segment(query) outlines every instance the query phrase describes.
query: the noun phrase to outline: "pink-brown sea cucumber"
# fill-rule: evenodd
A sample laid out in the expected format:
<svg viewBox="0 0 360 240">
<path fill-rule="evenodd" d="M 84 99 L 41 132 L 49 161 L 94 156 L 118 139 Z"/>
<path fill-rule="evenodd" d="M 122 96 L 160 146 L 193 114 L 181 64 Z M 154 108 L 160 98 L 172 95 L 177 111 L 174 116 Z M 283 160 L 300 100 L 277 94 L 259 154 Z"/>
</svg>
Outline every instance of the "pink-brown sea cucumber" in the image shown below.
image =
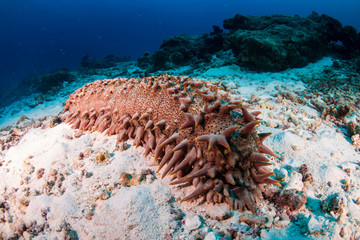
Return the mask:
<svg viewBox="0 0 360 240">
<path fill-rule="evenodd" d="M 260 112 L 249 112 L 239 99 L 234 98 L 217 84 L 187 77 L 164 75 L 137 79 L 113 79 L 93 82 L 87 84 L 73 93 L 66 102 L 64 112 L 70 111 L 65 117 L 65 122 L 82 131 L 99 131 L 109 135 L 117 135 L 118 141 L 124 141 L 128 139 L 134 139 L 134 146 L 145 146 L 145 155 L 152 154 L 159 165 L 163 177 L 170 174 L 172 178 L 171 184 L 182 184 L 193 185 L 194 189 L 192 193 L 186 196 L 182 200 L 196 199 L 202 196 L 209 203 L 227 202 L 231 208 L 242 210 L 246 208 L 253 212 L 256 208 L 256 203 L 263 198 L 262 193 L 266 184 L 279 184 L 279 182 L 269 177 L 274 173 L 266 166 L 271 165 L 265 154 L 277 157 L 263 142 L 270 133 L 257 133 L 256 129 L 259 123 L 258 116 Z"/>
</svg>

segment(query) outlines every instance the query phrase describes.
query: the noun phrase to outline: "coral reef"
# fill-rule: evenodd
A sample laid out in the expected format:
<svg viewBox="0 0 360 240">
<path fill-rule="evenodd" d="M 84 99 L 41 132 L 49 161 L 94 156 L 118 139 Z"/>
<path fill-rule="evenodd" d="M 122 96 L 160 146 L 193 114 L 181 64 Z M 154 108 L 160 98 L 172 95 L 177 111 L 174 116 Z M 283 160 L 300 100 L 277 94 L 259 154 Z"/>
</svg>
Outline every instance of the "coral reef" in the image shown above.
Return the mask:
<svg viewBox="0 0 360 240">
<path fill-rule="evenodd" d="M 204 62 L 209 62 L 213 54 L 221 50 L 223 43 L 223 37 L 222 32 L 218 26 L 214 26 L 214 31 L 210 34 L 203 34 L 202 36 L 183 34 L 169 38 L 162 43 L 159 50 L 155 51 L 151 56 L 148 52 L 138 59 L 138 65 L 143 68 L 148 68 L 150 72 L 151 72 L 163 69 L 169 69 L 180 66 L 193 65 Z"/>
<path fill-rule="evenodd" d="M 231 32 L 224 32 L 217 26 L 213 26 L 213 33 L 196 36 L 183 34 L 164 41 L 160 48 L 152 54 L 147 53 L 138 59 L 138 65 L 152 72 L 191 64 L 197 66 L 209 62 L 212 55 L 231 50 L 237 59 L 234 63 L 252 70 L 261 71 L 280 71 L 288 68 L 305 66 L 310 62 L 316 61 L 328 54 L 335 55 L 336 57 L 351 58 L 356 56 L 360 49 L 360 37 L 355 28 L 348 26 L 344 26 L 337 20 L 331 17 L 314 12 L 307 17 L 278 15 L 256 16 L 245 16 L 237 14 L 232 18 L 223 20 L 223 27 Z"/>
<path fill-rule="evenodd" d="M 163 177 L 170 174 L 172 178 L 171 185 L 178 184 L 191 185 L 195 188 L 192 193 L 182 198 L 182 201 L 196 199 L 203 196 L 206 201 L 214 203 L 227 202 L 231 208 L 242 210 L 246 208 L 255 212 L 257 202 L 261 201 L 267 184 L 273 184 L 280 185 L 278 181 L 269 177 L 274 173 L 266 166 L 271 165 L 265 154 L 276 157 L 276 154 L 262 143 L 271 133 L 257 133 L 256 129 L 259 123 L 258 116 L 261 112 L 249 112 L 240 99 L 235 99 L 216 84 L 186 77 L 164 75 L 156 77 L 150 77 L 139 79 L 114 79 L 94 82 L 87 84 L 73 93 L 66 102 L 63 113 L 69 112 L 65 118 L 65 122 L 82 131 L 99 131 L 109 135 L 117 135 L 118 142 L 128 139 L 134 139 L 133 145 L 145 147 L 145 155 L 153 153 Z"/>
<path fill-rule="evenodd" d="M 57 72 L 42 75 L 39 81 L 39 85 L 37 86 L 37 90 L 41 92 L 46 92 L 50 90 L 51 88 L 60 86 L 63 82 L 70 82 L 74 80 L 75 78 L 75 76 L 69 72 L 70 71 L 66 69 L 62 69 L 58 71 L 55 71 Z"/>
<path fill-rule="evenodd" d="M 98 58 L 92 59 L 87 55 L 85 55 L 82 59 L 80 64 L 81 68 L 94 69 L 101 69 L 108 68 L 116 66 L 116 64 L 120 62 L 124 62 L 131 61 L 131 57 L 129 56 L 117 57 L 113 55 L 109 55 L 103 58 Z"/>
<path fill-rule="evenodd" d="M 36 93 L 41 94 L 48 93 L 52 93 L 60 88 L 64 82 L 71 82 L 75 80 L 75 76 L 66 68 L 61 69 L 52 71 L 48 73 L 38 74 L 31 74 L 25 77 L 17 84 L 15 84 L 11 87 L 4 89 L 6 91 L 0 91 L 0 109 L 5 106 L 26 96 Z M 34 107 L 42 102 L 37 102 L 33 107 Z M 41 98 L 39 95 L 35 97 Z"/>
<path fill-rule="evenodd" d="M 56 70 L 46 73 L 39 75 L 31 75 L 26 77 L 18 84 L 17 88 L 22 90 L 22 94 L 24 95 L 31 94 L 35 92 L 45 93 L 52 89 L 60 86 L 65 82 L 71 82 L 75 80 L 75 75 L 72 74 L 68 69 L 64 68 L 61 69 L 57 70 Z"/>
<path fill-rule="evenodd" d="M 293 17 L 281 15 L 259 16 L 245 16 L 237 14 L 232 18 L 224 20 L 223 24 L 225 29 L 230 30 L 230 33 L 225 36 L 225 48 L 232 49 L 240 64 L 255 70 L 266 71 L 278 71 L 293 67 L 302 67 L 321 58 L 327 53 L 334 51 L 349 56 L 355 49 L 359 50 L 360 39 L 353 27 L 349 26 L 343 27 L 339 21 L 326 15 L 320 15 L 314 12 L 307 17 L 301 17 L 297 15 Z"/>
</svg>

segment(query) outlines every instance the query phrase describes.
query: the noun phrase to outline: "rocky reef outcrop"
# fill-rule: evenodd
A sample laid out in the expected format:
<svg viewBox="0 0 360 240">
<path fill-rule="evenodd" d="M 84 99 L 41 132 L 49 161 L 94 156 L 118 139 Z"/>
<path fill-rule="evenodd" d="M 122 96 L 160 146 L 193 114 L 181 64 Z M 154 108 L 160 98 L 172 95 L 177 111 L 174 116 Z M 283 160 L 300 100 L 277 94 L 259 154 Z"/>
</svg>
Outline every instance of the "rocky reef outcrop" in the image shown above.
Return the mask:
<svg viewBox="0 0 360 240">
<path fill-rule="evenodd" d="M 277 15 L 259 16 L 245 16 L 237 14 L 232 18 L 223 20 L 223 27 L 229 32 L 223 32 L 219 27 L 213 26 L 214 30 L 210 35 L 206 34 L 201 36 L 183 35 L 176 36 L 164 41 L 160 48 L 152 54 L 147 53 L 138 59 L 138 65 L 150 71 L 164 70 L 186 65 L 197 65 L 203 62 L 209 62 L 213 54 L 231 50 L 236 58 L 235 64 L 257 71 L 280 71 L 289 68 L 302 67 L 311 62 L 318 60 L 322 57 L 330 54 L 345 58 L 350 58 L 359 53 L 360 47 L 360 34 L 352 26 L 344 26 L 337 20 L 324 14 L 320 15 L 315 12 L 306 17 Z"/>
<path fill-rule="evenodd" d="M 281 15 L 259 16 L 243 16 L 238 14 L 234 17 L 229 19 L 225 19 L 223 23 L 225 29 L 230 30 L 230 33 L 226 35 L 225 40 L 224 47 L 228 49 L 232 49 L 238 61 L 238 65 L 243 65 L 255 70 L 266 71 L 278 71 L 294 67 L 302 67 L 309 63 L 317 60 L 329 53 L 336 52 L 346 55 L 359 48 L 360 38 L 353 27 L 349 26 L 342 27 L 342 24 L 338 20 L 323 14 L 322 16 L 314 12 L 305 18 L 297 15 L 293 17 Z"/>
<path fill-rule="evenodd" d="M 107 55 L 106 57 L 102 58 L 91 58 L 87 55 L 85 55 L 82 59 L 80 63 L 80 67 L 83 69 L 103 69 L 107 68 L 114 67 L 118 64 L 116 63 L 132 61 L 130 56 L 125 56 L 119 57 L 112 55 Z"/>
<path fill-rule="evenodd" d="M 209 62 L 212 55 L 223 49 L 223 37 L 222 30 L 217 26 L 213 26 L 214 31 L 209 34 L 203 34 L 203 36 L 183 34 L 169 38 L 163 42 L 159 49 L 152 54 L 148 52 L 138 59 L 138 63 L 139 67 L 146 68 L 150 71 L 154 71 L 166 69 L 170 69 L 174 67 L 189 65 L 195 65 L 202 62 Z"/>
</svg>

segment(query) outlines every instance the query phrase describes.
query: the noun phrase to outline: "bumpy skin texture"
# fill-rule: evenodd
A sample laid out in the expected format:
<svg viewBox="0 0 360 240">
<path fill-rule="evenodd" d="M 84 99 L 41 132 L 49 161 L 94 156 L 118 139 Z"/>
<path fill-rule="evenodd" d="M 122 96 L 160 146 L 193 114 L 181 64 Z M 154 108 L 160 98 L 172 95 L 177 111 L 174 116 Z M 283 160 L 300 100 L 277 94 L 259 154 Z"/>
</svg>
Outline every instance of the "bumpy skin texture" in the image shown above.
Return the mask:
<svg viewBox="0 0 360 240">
<path fill-rule="evenodd" d="M 240 100 L 234 99 L 225 91 L 216 84 L 186 77 L 164 75 L 139 79 L 118 79 L 98 81 L 87 84 L 73 93 L 66 102 L 64 112 L 70 111 L 66 116 L 65 122 L 69 124 L 74 128 L 86 131 L 99 131 L 109 135 L 117 135 L 118 142 L 134 138 L 134 146 L 145 146 L 145 155 L 152 153 L 159 165 L 163 177 L 170 174 L 173 178 L 171 184 L 193 185 L 194 189 L 192 193 L 181 200 L 191 200 L 203 196 L 207 202 L 227 202 L 231 208 L 242 210 L 246 208 L 254 212 L 256 208 L 256 202 L 262 199 L 262 193 L 266 184 L 280 184 L 275 180 L 269 177 L 274 173 L 266 166 L 271 164 L 264 154 L 276 156 L 263 142 L 269 133 L 257 133 L 256 128 L 259 123 L 257 116 L 259 112 L 249 112 L 242 104 Z"/>
</svg>

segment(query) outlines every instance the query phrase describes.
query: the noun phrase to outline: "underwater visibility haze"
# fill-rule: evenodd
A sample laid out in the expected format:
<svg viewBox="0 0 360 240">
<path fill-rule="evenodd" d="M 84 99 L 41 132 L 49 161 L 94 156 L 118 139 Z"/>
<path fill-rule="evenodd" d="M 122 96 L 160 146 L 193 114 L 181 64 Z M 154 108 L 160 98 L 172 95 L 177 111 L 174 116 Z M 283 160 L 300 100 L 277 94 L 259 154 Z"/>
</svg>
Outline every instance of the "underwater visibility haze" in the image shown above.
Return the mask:
<svg viewBox="0 0 360 240">
<path fill-rule="evenodd" d="M 189 34 L 196 34 L 211 33 L 213 24 L 222 27 L 222 20 L 232 17 L 236 14 L 262 16 L 260 15 L 278 14 L 307 16 L 313 11 L 331 16 L 339 20 L 344 25 L 351 25 L 360 30 L 360 2 L 352 0 L 337 1 L 333 0 L 323 1 L 285 1 L 280 0 L 268 1 L 263 0 L 225 1 L 218 0 L 196 1 L 187 0 L 179 1 L 154 0 L 116 1 L 117 0 L 99 1 L 93 0 L 61 1 L 57 0 L 53 1 L 40 0 L 32 1 L 17 0 L 15 1 L 0 1 L 0 83 L 0 88 L 13 85 L 18 82 L 24 77 L 47 72 L 51 70 L 65 67 L 73 69 L 78 67 L 82 57 L 86 55 L 93 58 L 104 57 L 110 54 L 118 56 L 129 56 L 134 60 L 148 51 L 152 52 L 159 48 L 162 42 L 170 37 L 184 33 Z"/>
</svg>

